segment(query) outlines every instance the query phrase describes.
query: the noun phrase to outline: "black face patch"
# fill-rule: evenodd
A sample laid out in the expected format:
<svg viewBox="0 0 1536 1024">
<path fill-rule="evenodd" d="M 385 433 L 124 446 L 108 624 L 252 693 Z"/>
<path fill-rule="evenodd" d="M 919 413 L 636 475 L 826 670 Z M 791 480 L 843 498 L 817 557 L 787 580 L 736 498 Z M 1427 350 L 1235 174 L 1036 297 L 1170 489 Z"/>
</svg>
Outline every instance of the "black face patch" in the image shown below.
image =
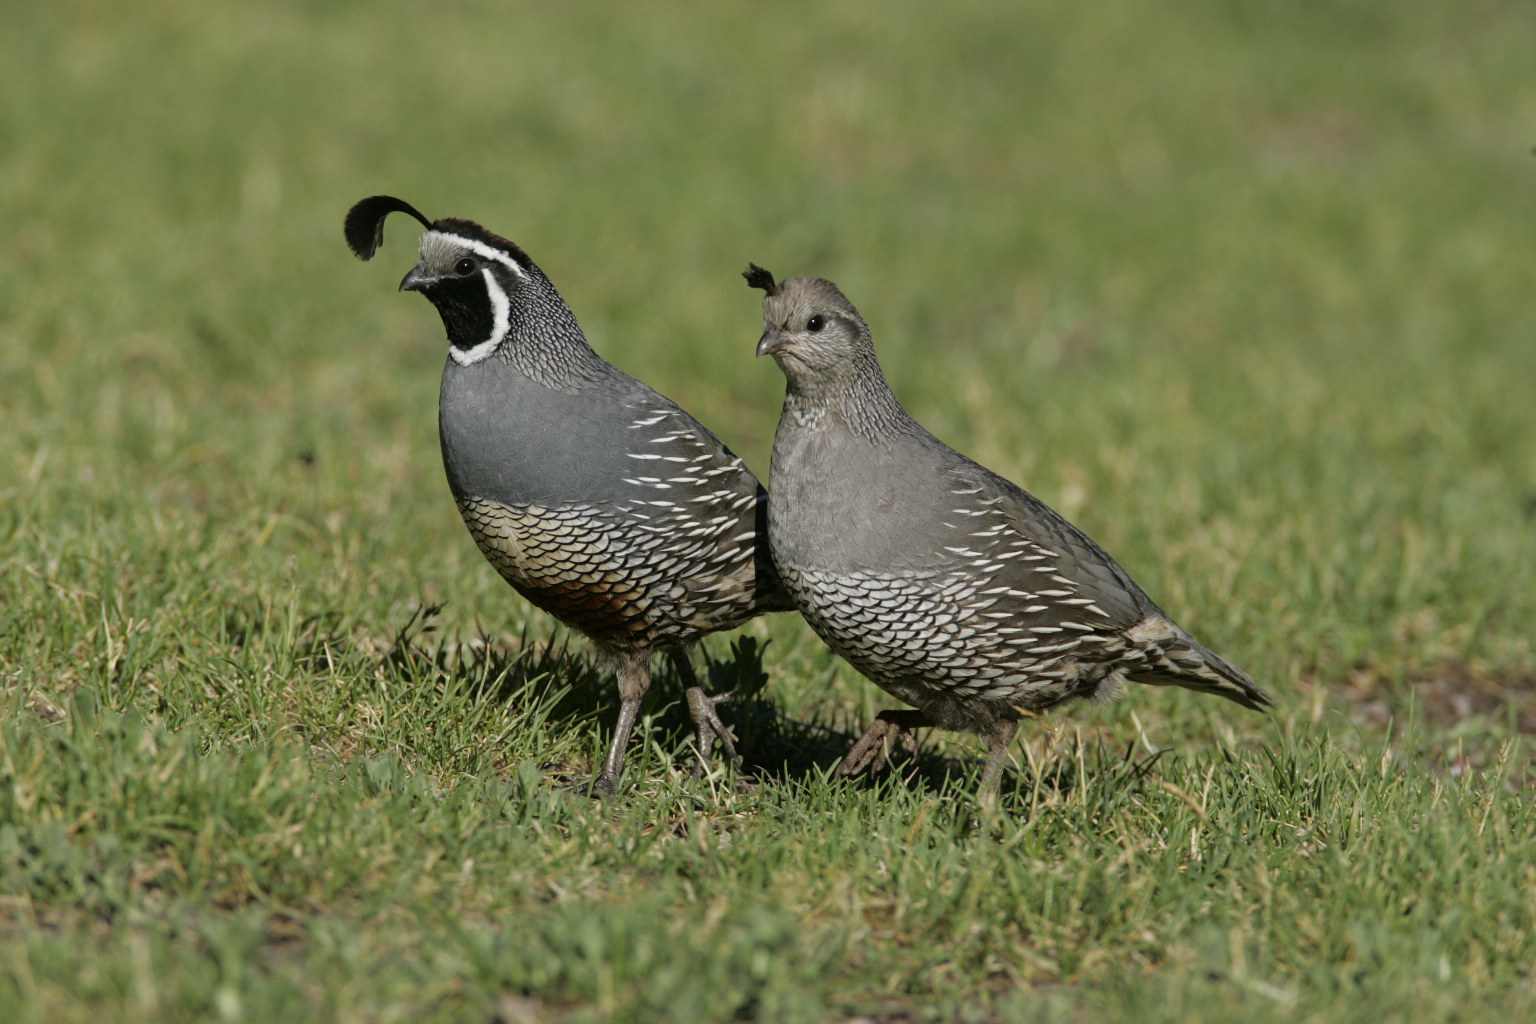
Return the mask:
<svg viewBox="0 0 1536 1024">
<path fill-rule="evenodd" d="M 466 278 L 449 278 L 441 280 L 425 291 L 426 295 L 438 309 L 451 345 L 462 350 L 468 350 L 491 339 L 494 327 L 494 314 L 484 274 L 477 274 Z"/>
</svg>

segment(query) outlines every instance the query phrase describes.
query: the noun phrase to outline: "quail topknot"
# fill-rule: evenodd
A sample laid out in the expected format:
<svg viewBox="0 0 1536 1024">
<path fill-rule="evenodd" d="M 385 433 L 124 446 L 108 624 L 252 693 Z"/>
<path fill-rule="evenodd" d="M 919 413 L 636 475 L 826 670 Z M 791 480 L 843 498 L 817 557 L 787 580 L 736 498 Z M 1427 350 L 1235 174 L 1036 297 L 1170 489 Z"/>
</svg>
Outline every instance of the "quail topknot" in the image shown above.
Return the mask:
<svg viewBox="0 0 1536 1024">
<path fill-rule="evenodd" d="M 344 222 L 347 242 L 359 259 L 370 259 L 382 242 L 384 221 L 391 212 L 406 212 L 424 225 L 417 265 L 404 277 L 399 290 L 421 292 L 439 311 L 450 344 L 440 392 L 440 442 L 447 478 L 462 517 L 482 553 L 521 595 L 591 639 L 615 664 L 622 707 L 613 741 L 593 788 L 599 795 L 616 793 L 627 743 L 650 679 L 652 653 L 667 652 L 675 662 L 697 730 L 701 765 L 717 739 L 734 762 L 736 748 L 715 707 L 732 695 L 707 696 L 694 675 L 687 647 L 711 632 L 735 627 L 763 611 L 792 609 L 773 572 L 765 544 L 765 491 L 740 459 L 676 404 L 606 362 L 590 347 L 572 312 L 548 278 L 518 246 L 471 221 L 449 218 L 430 222 L 407 202 L 376 195 L 356 203 Z"/>
<path fill-rule="evenodd" d="M 773 448 L 768 532 L 774 566 L 804 617 L 831 648 L 887 692 L 919 710 L 882 712 L 841 762 L 836 773 L 845 777 L 882 764 L 888 744 L 913 727 L 931 726 L 978 733 L 990 748 L 980 789 L 994 791 L 1018 719 L 1080 697 L 1113 695 L 1126 679 L 1213 693 L 1259 711 L 1274 703 L 1245 673 L 1195 641 L 1160 610 L 1119 565 L 1083 533 L 1027 492 L 946 446 L 904 412 L 877 362 L 869 327 L 832 282 L 806 276 L 775 283 L 771 274 L 753 264 L 743 276 L 767 293 L 758 355 L 771 354 L 787 378 L 787 393 Z"/>
</svg>

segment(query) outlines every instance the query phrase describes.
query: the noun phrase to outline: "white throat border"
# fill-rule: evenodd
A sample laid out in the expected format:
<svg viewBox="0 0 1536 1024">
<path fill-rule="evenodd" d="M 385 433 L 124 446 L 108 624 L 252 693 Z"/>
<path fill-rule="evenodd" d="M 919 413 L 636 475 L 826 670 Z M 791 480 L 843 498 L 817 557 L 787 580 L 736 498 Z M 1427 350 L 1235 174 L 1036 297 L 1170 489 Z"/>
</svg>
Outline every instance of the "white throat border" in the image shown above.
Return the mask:
<svg viewBox="0 0 1536 1024">
<path fill-rule="evenodd" d="M 465 351 L 450 344 L 449 353 L 452 359 L 461 366 L 468 366 L 481 361 L 490 356 L 507 336 L 510 323 L 510 301 L 505 291 L 489 268 L 481 268 L 492 306 L 493 322 L 490 338 Z M 505 253 L 477 240 L 446 232 L 429 232 L 440 238 L 453 243 L 482 257 L 502 264 L 518 277 L 526 280 L 526 274 L 522 267 Z"/>
</svg>

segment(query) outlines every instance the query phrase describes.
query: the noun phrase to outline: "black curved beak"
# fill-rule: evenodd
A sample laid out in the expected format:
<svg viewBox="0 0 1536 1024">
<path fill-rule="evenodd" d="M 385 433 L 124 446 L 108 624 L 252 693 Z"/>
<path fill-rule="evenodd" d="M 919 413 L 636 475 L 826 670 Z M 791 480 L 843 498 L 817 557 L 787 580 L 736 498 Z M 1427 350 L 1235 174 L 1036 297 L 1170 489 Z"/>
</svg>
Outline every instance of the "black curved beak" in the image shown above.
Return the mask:
<svg viewBox="0 0 1536 1024">
<path fill-rule="evenodd" d="M 776 329 L 768 328 L 762 335 L 756 349 L 756 355 L 760 357 L 777 353 L 786 347 L 788 343 L 788 339 Z"/>
<path fill-rule="evenodd" d="M 411 291 L 423 292 L 435 282 L 435 278 L 425 273 L 418 266 L 413 268 L 402 280 L 398 290 L 404 292 Z"/>
</svg>

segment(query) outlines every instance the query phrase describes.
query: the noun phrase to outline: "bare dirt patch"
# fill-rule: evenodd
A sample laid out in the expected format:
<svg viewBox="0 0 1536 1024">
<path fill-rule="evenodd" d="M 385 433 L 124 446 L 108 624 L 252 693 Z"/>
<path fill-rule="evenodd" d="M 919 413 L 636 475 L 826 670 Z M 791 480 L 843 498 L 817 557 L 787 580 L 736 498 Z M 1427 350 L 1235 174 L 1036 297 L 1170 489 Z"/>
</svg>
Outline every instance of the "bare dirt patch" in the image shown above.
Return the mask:
<svg viewBox="0 0 1536 1024">
<path fill-rule="evenodd" d="M 1349 705 L 1352 719 L 1384 727 L 1390 719 L 1402 723 L 1410 711 L 1419 722 L 1444 728 L 1481 717 L 1493 723 L 1509 723 L 1521 734 L 1536 735 L 1536 674 L 1496 674 L 1462 662 L 1447 662 L 1402 684 L 1364 668 L 1351 673 L 1341 695 Z"/>
</svg>

